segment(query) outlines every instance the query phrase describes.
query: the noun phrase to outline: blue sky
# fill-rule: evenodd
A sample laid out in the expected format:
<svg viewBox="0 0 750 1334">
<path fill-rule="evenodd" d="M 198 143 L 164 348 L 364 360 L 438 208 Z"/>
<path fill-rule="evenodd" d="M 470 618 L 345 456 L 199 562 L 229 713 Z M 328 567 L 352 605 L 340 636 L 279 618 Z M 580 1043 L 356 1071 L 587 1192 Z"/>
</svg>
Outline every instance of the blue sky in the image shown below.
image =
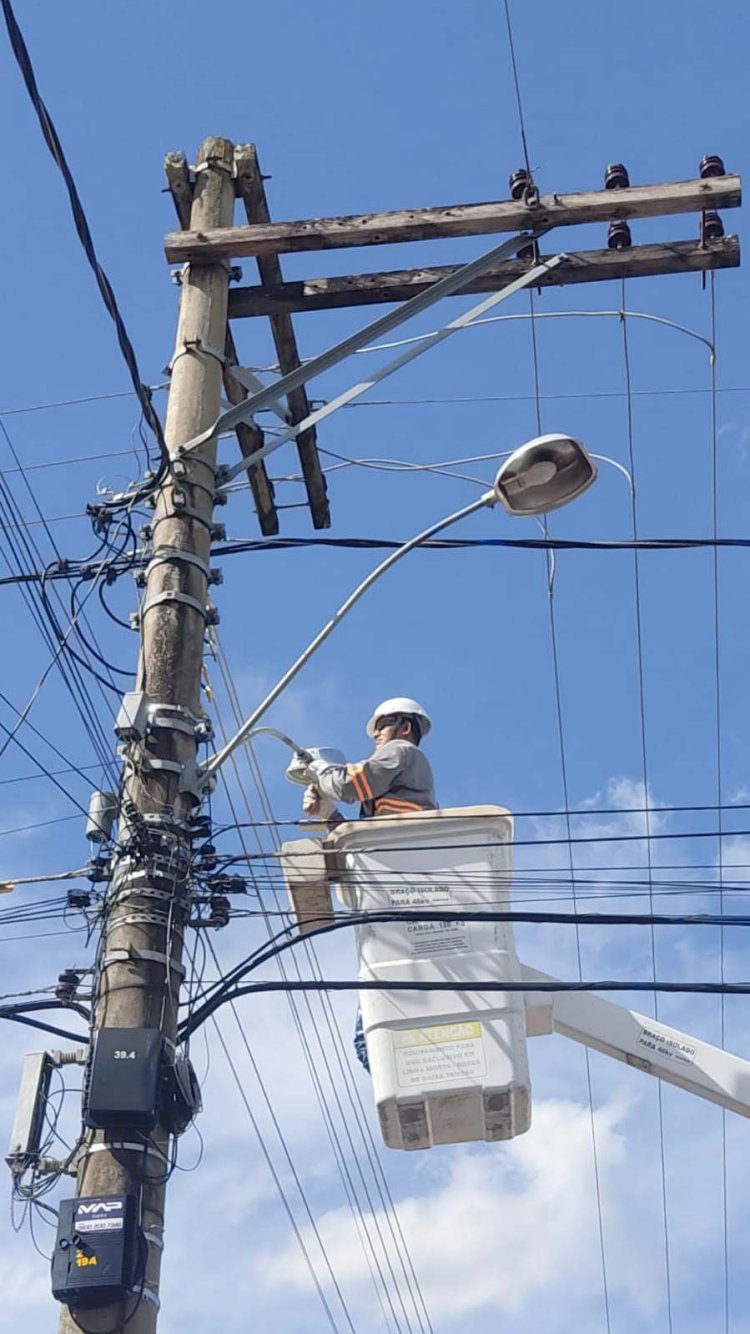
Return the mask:
<svg viewBox="0 0 750 1334">
<path fill-rule="evenodd" d="M 17 0 L 20 22 L 148 383 L 157 384 L 172 353 L 177 297 L 161 245 L 174 220 L 160 167 L 167 150 L 195 151 L 207 133 L 257 143 L 276 219 L 501 198 L 522 158 L 502 3 L 443 3 L 221 5 L 209 13 L 195 2 L 36 6 Z M 309 743 L 340 745 L 353 760 L 365 754 L 364 722 L 374 702 L 393 693 L 417 694 L 436 718 L 429 748 L 442 804 L 498 803 L 516 810 L 559 810 L 563 800 L 544 555 L 537 552 L 485 549 L 411 555 L 340 628 L 269 718 Z M 535 1129 L 515 1145 L 383 1158 L 437 1331 L 484 1334 L 510 1315 L 519 1334 L 605 1329 L 584 1056 L 550 1038 L 531 1047 Z M 707 151 L 740 173 L 746 166 L 747 8 L 731 0 L 713 24 L 694 0 L 617 10 L 582 0 L 577 5 L 512 6 L 530 156 L 542 192 L 599 188 L 607 162 L 624 161 L 635 184 L 690 178 Z M 121 488 L 134 476 L 135 399 L 127 396 L 29 412 L 34 406 L 127 391 L 126 372 L 7 43 L 1 42 L 0 108 L 5 135 L 3 423 L 48 517 L 61 554 L 77 558 L 95 547 L 82 512 L 100 483 Z M 235 1334 L 249 1319 L 232 1286 L 260 1313 L 261 1326 L 315 1334 L 329 1325 L 297 1262 L 291 1233 L 212 1034 L 202 1167 L 172 1185 L 162 1330 L 208 1329 L 212 1282 L 195 1280 L 196 1217 L 207 1220 L 199 1245 L 227 1290 L 221 1328 Z M 373 392 L 320 427 L 320 446 L 353 458 L 431 463 L 508 449 L 537 433 L 529 319 L 519 317 L 460 334 Z M 554 598 L 568 792 L 572 808 L 643 803 L 633 553 L 568 552 L 558 556 Z M 717 798 L 715 615 L 711 551 L 643 553 L 640 576 L 648 789 L 658 805 L 713 804 Z M 745 1122 L 727 1122 L 730 1323 L 724 1322 L 721 1113 L 669 1088 L 663 1095 L 672 1326 L 687 1334 L 750 1330 L 743 1262 L 750 1222 L 740 1189 L 749 1163 Z M 710 537 L 712 412 L 707 344 L 662 323 L 628 320 L 639 535 Z M 656 1089 L 633 1071 L 592 1059 L 612 1330 L 668 1330 Z M 218 598 L 223 643 L 247 712 L 377 559 L 372 552 L 316 549 L 226 557 Z M 619 284 L 545 292 L 537 321 L 542 430 L 565 430 L 625 465 L 629 448 Z M 384 1328 L 285 1002 L 245 1000 L 241 1015 L 362 1334 Z M 716 278 L 718 515 L 721 536 L 747 534 L 750 431 L 745 343 L 746 278 L 740 269 Z M 475 497 L 478 487 L 423 472 L 407 476 L 352 467 L 329 475 L 334 535 L 403 539 Z M 12 834 L 6 830 L 72 816 L 74 805 L 45 781 L 10 782 L 35 770 L 13 746 L 2 755 L 1 877 L 75 868 L 87 857 L 79 819 Z M 725 801 L 748 802 L 746 551 L 720 552 L 721 785 Z M 4 1234 L 2 1330 L 50 1328 L 46 1272 L 27 1235 Z M 288 278 L 468 259 L 490 244 L 481 239 L 284 258 Z M 50 985 L 61 968 L 86 959 L 82 936 L 10 939 L 43 926 L 0 929 L 5 991 Z M 633 535 L 627 481 L 605 465 L 595 488 L 549 523 L 554 535 L 586 539 Z M 695 276 L 628 282 L 626 306 L 711 338 L 710 294 Z M 1 690 L 22 705 L 49 657 L 16 589 L 1 588 L 7 642 Z M 584 975 L 649 977 L 652 964 L 647 931 L 588 931 L 581 932 Z M 33 723 L 78 765 L 96 758 L 54 673 L 33 706 Z M 659 934 L 656 966 L 663 977 L 717 978 L 718 932 Z M 301 316 L 295 321 L 302 354 L 313 355 L 371 318 L 366 311 Z M 548 928 L 520 934 L 524 958 L 549 971 L 575 972 L 572 935 Z M 713 1042 L 720 1039 L 718 1000 L 666 999 L 662 1017 Z M 276 818 L 294 819 L 299 794 L 282 781 L 283 753 L 264 740 L 257 755 Z M 7 1025 L 0 1057 L 0 1120 L 9 1125 L 26 1034 Z M 653 863 L 716 866 L 716 839 L 655 844 Z M 93 598 L 91 620 L 112 662 L 130 668 L 136 639 L 107 621 Z M 464 524 L 462 536 L 537 536 L 535 525 L 487 512 Z M 311 534 L 298 480 L 277 486 L 284 535 Z M 243 359 L 260 367 L 274 360 L 268 331 L 248 320 L 234 328 Z M 644 866 L 644 843 L 579 850 L 579 864 Z M 695 236 L 697 217 L 633 224 L 633 242 Z M 640 816 L 575 818 L 573 834 L 644 833 Z M 230 538 L 255 537 L 258 529 L 246 493 L 222 512 Z M 747 811 L 726 813 L 727 861 L 748 862 Z M 255 931 L 239 920 L 216 941 L 223 963 L 248 952 Z M 749 1057 L 742 999 L 725 1007 L 726 1046 Z M 545 250 L 605 245 L 605 227 L 549 236 Z M 313 397 L 333 396 L 361 374 L 362 358 L 315 382 Z M 712 815 L 662 815 L 658 832 L 716 830 Z M 342 939 L 321 953 L 330 972 L 353 976 L 353 945 Z M 28 520 L 36 515 L 3 439 L 0 463 Z M 747 975 L 741 931 L 726 932 L 726 976 Z M 565 869 L 560 848 L 519 852 L 519 865 Z M 562 820 L 521 821 L 519 838 L 563 836 Z M 268 466 L 277 479 L 298 473 L 295 451 L 286 445 Z M 468 305 L 457 298 L 407 331 L 428 330 Z M 121 615 L 136 606 L 129 577 L 110 592 Z M 237 1049 L 250 1094 L 272 1138 L 245 1052 Z M 55 756 L 27 728 L 23 741 L 51 767 Z M 716 906 L 709 895 L 665 900 L 670 906 Z M 529 300 L 521 293 L 501 313 L 527 317 Z M 215 664 L 208 663 L 222 713 L 230 717 Z M 88 786 L 69 774 L 62 781 L 80 801 Z M 111 709 L 94 694 L 93 705 L 109 733 Z M 743 231 L 737 210 L 723 215 L 727 232 Z M 347 1035 L 352 1001 L 335 1004 Z M 123 455 L 35 469 L 59 459 Z M 491 461 L 464 468 L 491 481 Z M 45 560 L 54 552 L 35 527 Z"/>
</svg>

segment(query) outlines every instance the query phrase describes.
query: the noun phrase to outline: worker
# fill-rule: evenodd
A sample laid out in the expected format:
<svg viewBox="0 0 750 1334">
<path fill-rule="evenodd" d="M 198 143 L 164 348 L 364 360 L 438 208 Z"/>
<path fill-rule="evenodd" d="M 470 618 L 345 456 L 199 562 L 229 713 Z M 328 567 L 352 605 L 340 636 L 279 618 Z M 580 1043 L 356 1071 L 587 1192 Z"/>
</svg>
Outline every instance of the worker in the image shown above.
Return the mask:
<svg viewBox="0 0 750 1334">
<path fill-rule="evenodd" d="M 324 760 L 315 760 L 307 766 L 306 776 L 309 783 L 303 798 L 303 810 L 308 815 L 334 824 L 341 819 L 336 803 L 360 802 L 360 818 L 401 815 L 437 808 L 432 771 L 429 762 L 419 748 L 422 739 L 432 728 L 430 717 L 416 700 L 406 697 L 395 697 L 383 701 L 374 712 L 367 725 L 367 734 L 374 740 L 375 751 L 368 759 L 356 764 L 331 764 Z M 369 1064 L 360 1008 L 358 1008 L 355 1027 L 354 1044 L 358 1059 L 369 1073 Z"/>
<path fill-rule="evenodd" d="M 429 762 L 419 748 L 422 739 L 433 727 L 429 716 L 416 700 L 406 697 L 395 697 L 386 700 L 375 710 L 367 725 L 367 733 L 375 742 L 375 751 L 369 758 L 359 763 L 342 765 L 316 759 L 306 767 L 308 783 L 303 800 L 303 809 L 307 815 L 324 820 L 335 818 L 337 802 L 360 803 L 360 819 L 380 815 L 397 815 L 436 809 L 434 782 Z"/>
</svg>

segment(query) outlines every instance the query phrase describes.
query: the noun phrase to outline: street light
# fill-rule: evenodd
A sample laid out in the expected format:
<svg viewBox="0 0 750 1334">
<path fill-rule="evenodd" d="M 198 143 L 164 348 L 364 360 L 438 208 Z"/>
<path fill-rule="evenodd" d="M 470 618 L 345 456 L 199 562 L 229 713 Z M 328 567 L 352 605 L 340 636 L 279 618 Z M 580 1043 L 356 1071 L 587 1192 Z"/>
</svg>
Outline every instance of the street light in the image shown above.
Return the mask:
<svg viewBox="0 0 750 1334">
<path fill-rule="evenodd" d="M 493 489 L 485 493 L 477 500 L 439 521 L 400 546 L 378 565 L 356 588 L 229 741 L 200 770 L 201 779 L 209 780 L 224 762 L 253 732 L 261 718 L 348 613 L 380 577 L 407 554 L 455 523 L 486 507 L 491 508 L 500 502 L 509 513 L 534 516 L 564 505 L 578 496 L 596 479 L 596 468 L 582 444 L 572 437 L 555 434 L 535 438 L 513 451 L 497 473 Z"/>
<path fill-rule="evenodd" d="M 511 515 L 535 516 L 563 506 L 581 494 L 594 482 L 598 470 L 582 444 L 573 437 L 557 434 L 548 434 L 531 440 L 514 451 L 499 470 L 495 479 L 494 490 L 496 497 Z"/>
</svg>

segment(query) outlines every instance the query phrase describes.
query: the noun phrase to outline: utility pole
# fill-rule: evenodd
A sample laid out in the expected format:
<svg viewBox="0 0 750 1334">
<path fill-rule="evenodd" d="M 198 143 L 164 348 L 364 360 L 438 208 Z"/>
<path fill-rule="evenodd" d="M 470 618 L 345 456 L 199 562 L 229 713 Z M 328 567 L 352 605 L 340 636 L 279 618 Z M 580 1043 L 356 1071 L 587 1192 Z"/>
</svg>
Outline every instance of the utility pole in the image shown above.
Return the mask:
<svg viewBox="0 0 750 1334">
<path fill-rule="evenodd" d="M 194 770 L 200 723 L 200 682 L 206 614 L 216 458 L 215 437 L 180 460 L 179 447 L 211 426 L 220 415 L 224 349 L 227 326 L 228 265 L 211 261 L 186 265 L 182 275 L 180 308 L 165 433 L 174 466 L 157 493 L 152 529 L 153 546 L 140 616 L 141 644 L 137 686 L 154 703 L 147 751 L 140 741 L 129 746 L 120 819 L 119 850 L 115 858 L 107 919 L 95 984 L 95 1028 L 157 1028 L 169 1044 L 176 1040 L 184 932 L 188 918 L 189 818 L 196 800 L 184 787 L 184 775 Z M 147 1138 L 124 1125 L 116 1134 L 88 1131 L 78 1158 L 77 1196 L 136 1195 L 148 1252 L 142 1293 L 131 1318 L 137 1292 L 124 1303 L 86 1310 L 82 1318 L 88 1331 L 127 1329 L 128 1334 L 152 1334 L 156 1330 L 169 1146 L 169 1131 L 161 1125 Z M 234 205 L 233 144 L 222 138 L 206 138 L 199 149 L 190 219 L 194 231 L 231 225 Z M 60 1334 L 79 1334 L 81 1327 L 64 1308 Z M 133 841 L 140 842 L 140 856 L 132 854 Z"/>
</svg>

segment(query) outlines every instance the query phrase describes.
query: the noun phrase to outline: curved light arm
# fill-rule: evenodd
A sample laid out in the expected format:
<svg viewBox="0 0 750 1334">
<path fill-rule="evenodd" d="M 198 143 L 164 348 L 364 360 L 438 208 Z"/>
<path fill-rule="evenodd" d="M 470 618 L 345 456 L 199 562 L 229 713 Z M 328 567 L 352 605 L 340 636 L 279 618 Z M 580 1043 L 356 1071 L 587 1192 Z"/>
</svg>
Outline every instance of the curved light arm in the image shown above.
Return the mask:
<svg viewBox="0 0 750 1334">
<path fill-rule="evenodd" d="M 243 724 L 237 733 L 199 771 L 201 778 L 205 779 L 214 775 L 224 762 L 248 737 L 258 722 L 338 625 L 374 583 L 394 565 L 412 550 L 453 524 L 485 507 L 491 507 L 498 502 L 494 491 L 488 491 L 482 497 L 429 527 L 402 545 L 379 564 L 356 588 Z"/>
</svg>

